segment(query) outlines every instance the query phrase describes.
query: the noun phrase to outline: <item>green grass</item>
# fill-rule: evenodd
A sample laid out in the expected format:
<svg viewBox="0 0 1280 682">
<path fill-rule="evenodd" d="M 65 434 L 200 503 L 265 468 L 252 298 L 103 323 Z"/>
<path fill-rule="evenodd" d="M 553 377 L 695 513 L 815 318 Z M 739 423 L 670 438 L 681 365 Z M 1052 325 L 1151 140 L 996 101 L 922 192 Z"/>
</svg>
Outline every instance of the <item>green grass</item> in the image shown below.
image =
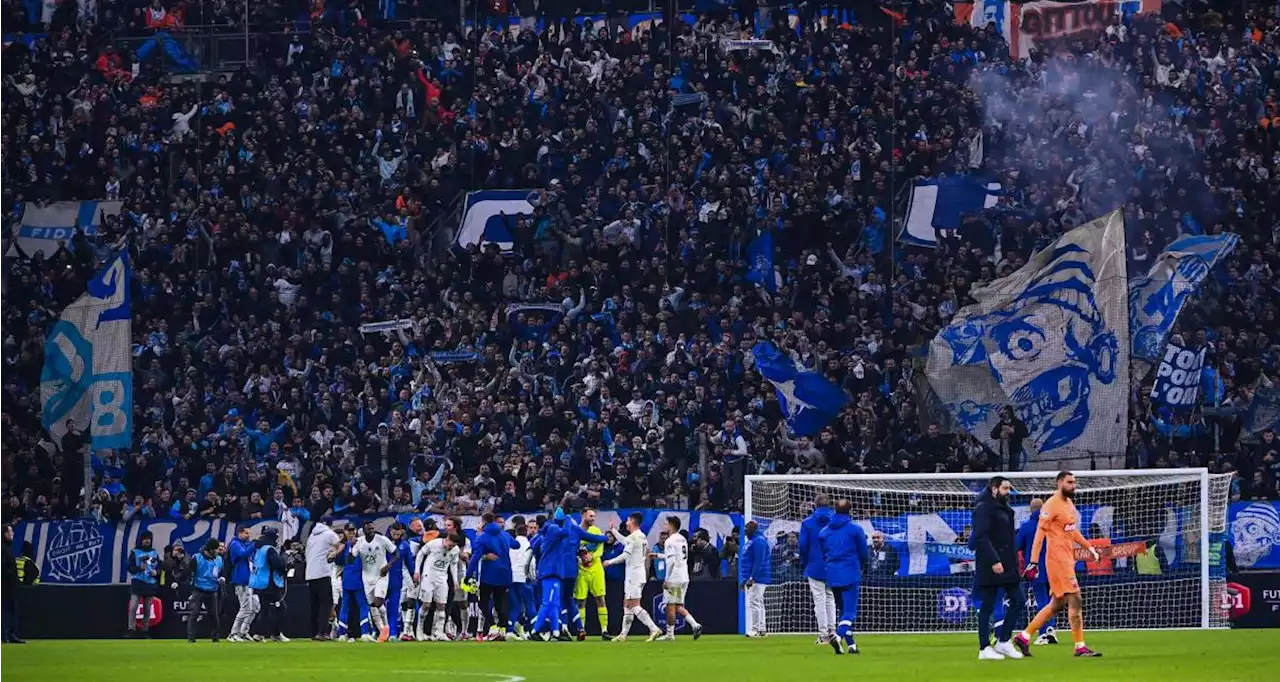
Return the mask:
<svg viewBox="0 0 1280 682">
<path fill-rule="evenodd" d="M 572 680 L 687 682 L 809 680 L 893 680 L 901 682 L 1021 680 L 1069 680 L 1079 673 L 1086 682 L 1110 680 L 1168 682 L 1269 682 L 1280 679 L 1280 634 L 1270 630 L 1089 633 L 1088 644 L 1106 654 L 1102 659 L 1072 659 L 1069 644 L 1035 648 L 1032 660 L 978 662 L 973 635 L 860 636 L 861 655 L 837 657 L 828 647 L 815 647 L 809 637 L 772 637 L 761 640 L 724 636 L 649 644 L 637 639 L 624 643 L 416 643 L 358 644 L 298 642 L 287 644 L 243 644 L 173 641 L 43 641 L 3 646 L 3 667 L 9 681 L 91 680 L 95 682 L 136 682 L 140 680 L 225 680 L 229 682 L 308 682 L 349 681 L 424 682 L 455 679 L 464 682 L 560 682 Z"/>
</svg>

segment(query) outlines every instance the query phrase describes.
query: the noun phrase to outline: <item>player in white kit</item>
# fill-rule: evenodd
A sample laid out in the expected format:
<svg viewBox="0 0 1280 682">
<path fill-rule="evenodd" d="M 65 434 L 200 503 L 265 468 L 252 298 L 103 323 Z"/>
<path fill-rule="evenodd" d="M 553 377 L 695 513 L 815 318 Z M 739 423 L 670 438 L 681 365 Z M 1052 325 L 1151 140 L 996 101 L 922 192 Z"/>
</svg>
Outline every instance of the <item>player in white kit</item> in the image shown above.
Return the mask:
<svg viewBox="0 0 1280 682">
<path fill-rule="evenodd" d="M 446 641 L 445 623 L 450 585 L 450 569 L 455 565 L 461 553 L 458 535 L 450 535 L 431 540 L 423 544 L 417 553 L 414 577 L 419 586 L 419 594 L 423 604 L 422 608 L 424 612 L 434 607 L 430 636 L 425 638 L 430 641 Z M 425 614 L 419 614 L 420 622 L 425 618 Z"/>
<path fill-rule="evenodd" d="M 638 620 L 649 629 L 650 635 L 647 641 L 655 641 L 661 635 L 661 631 L 641 604 L 644 586 L 647 579 L 647 538 L 641 530 L 643 515 L 639 513 L 633 513 L 627 518 L 626 527 L 628 533 L 625 537 L 614 528 L 609 530 L 623 546 L 623 553 L 602 563 L 605 567 L 625 562 L 624 589 L 624 614 L 620 633 L 611 641 L 618 642 L 625 641 L 634 620 Z"/>
<path fill-rule="evenodd" d="M 399 561 L 396 545 L 388 538 L 376 532 L 373 522 L 365 522 L 363 536 L 357 540 L 352 553 L 361 560 L 363 584 L 368 602 L 371 621 L 378 631 L 377 642 L 385 642 L 390 637 L 385 602 L 388 591 L 389 573 Z"/>
<path fill-rule="evenodd" d="M 674 635 L 677 611 L 692 629 L 694 640 L 698 639 L 702 633 L 702 626 L 685 607 L 685 599 L 690 580 L 688 570 L 688 544 L 684 535 L 680 532 L 681 526 L 680 518 L 669 515 L 666 520 L 669 536 L 665 542 L 663 556 L 666 568 L 666 574 L 663 586 L 666 615 L 666 634 L 659 640 L 666 641 L 674 640 Z"/>
</svg>

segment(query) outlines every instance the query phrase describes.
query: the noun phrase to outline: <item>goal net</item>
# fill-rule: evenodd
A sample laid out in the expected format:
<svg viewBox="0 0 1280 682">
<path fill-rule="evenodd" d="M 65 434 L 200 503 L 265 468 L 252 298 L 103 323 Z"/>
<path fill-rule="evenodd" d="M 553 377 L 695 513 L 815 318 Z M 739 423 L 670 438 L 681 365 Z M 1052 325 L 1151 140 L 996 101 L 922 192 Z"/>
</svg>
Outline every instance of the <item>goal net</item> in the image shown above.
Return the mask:
<svg viewBox="0 0 1280 682">
<path fill-rule="evenodd" d="M 872 561 L 864 574 L 856 632 L 914 632 L 967 631 L 976 629 L 976 607 L 972 598 L 974 556 L 968 545 L 973 504 L 992 474 L 924 474 L 916 475 L 747 476 L 745 492 L 745 521 L 755 520 L 771 548 L 772 583 L 764 592 L 767 632 L 815 634 L 817 627 L 812 598 L 797 549 L 800 524 L 811 512 L 818 495 L 851 501 L 854 519 L 872 540 Z M 1097 564 L 1078 561 L 1076 571 L 1084 596 L 1086 629 L 1142 629 L 1226 627 L 1225 570 L 1222 553 L 1230 475 L 1209 475 L 1205 469 L 1168 470 L 1092 471 L 1077 473 L 1076 505 L 1084 534 L 1104 557 Z M 1003 473 L 1014 485 L 1011 501 L 1018 526 L 1028 519 L 1031 499 L 1045 499 L 1056 491 L 1056 472 Z M 1028 593 L 1028 615 L 1034 615 L 1034 598 Z"/>
</svg>

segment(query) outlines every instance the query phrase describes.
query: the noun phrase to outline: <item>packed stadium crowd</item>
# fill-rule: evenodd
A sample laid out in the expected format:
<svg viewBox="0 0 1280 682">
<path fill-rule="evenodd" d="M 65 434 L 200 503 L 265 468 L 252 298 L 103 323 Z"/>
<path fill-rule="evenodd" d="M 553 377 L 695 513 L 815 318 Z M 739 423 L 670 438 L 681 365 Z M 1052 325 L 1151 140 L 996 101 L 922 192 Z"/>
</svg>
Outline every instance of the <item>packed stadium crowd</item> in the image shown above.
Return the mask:
<svg viewBox="0 0 1280 682">
<path fill-rule="evenodd" d="M 794 29 L 786 11 L 701 4 L 699 13 L 626 30 L 616 21 L 577 23 L 554 3 L 512 2 L 524 29 L 497 31 L 493 17 L 460 24 L 456 3 L 335 3 L 296 23 L 242 70 L 204 83 L 174 78 L 163 57 L 141 60 L 113 39 L 131 28 L 182 30 L 181 21 L 238 24 L 234 3 L 99 3 L 96 18 L 63 4 L 47 19 L 7 0 L 4 39 L 4 522 L 90 513 L 104 519 L 215 517 L 236 520 L 419 510 L 458 515 L 626 507 L 741 509 L 744 473 L 985 472 L 1021 464 L 1016 423 L 998 450 L 932 419 L 916 394 L 917 351 L 966 300 L 970 288 L 1011 272 L 1064 231 L 1123 204 L 1134 263 L 1143 264 L 1182 231 L 1235 232 L 1242 242 L 1180 318 L 1177 339 L 1208 348 L 1224 408 L 1243 407 L 1280 360 L 1275 337 L 1279 155 L 1275 91 L 1280 23 L 1268 3 L 1165 3 L 1161 13 L 1120 17 L 1104 31 L 1016 60 L 994 25 L 975 30 L 942 1 L 871 3 L 797 3 Z M 58 444 L 41 428 L 39 389 L 45 332 L 109 252 L 123 246 L 133 258 L 135 448 L 93 453 L 93 508 L 79 509 L 86 424 L 76 424 Z M 1280 463 L 1273 433 L 1242 440 L 1239 415 L 1160 415 L 1135 383 L 1125 467 L 1203 466 L 1236 473 L 1235 497 L 1276 498 Z M 926 250 L 894 243 L 902 190 L 918 178 L 967 171 L 978 134 L 986 151 L 980 165 L 1004 185 L 1002 199 Z M 820 369 L 852 397 L 840 416 L 816 437 L 793 437 L 773 388 L 754 371 L 751 346 L 768 338 L 805 366 Z M 511 254 L 489 243 L 439 249 L 439 235 L 453 229 L 460 192 L 479 189 L 536 189 L 532 216 L 510 216 Z M 8 238 L 27 207 L 60 200 L 122 200 L 122 211 L 49 253 L 21 253 Z M 751 281 L 750 245 L 764 229 L 776 234 L 773 281 Z M 255 2 L 251 22 L 287 21 L 298 3 Z M 362 325 L 399 320 L 412 324 L 364 334 Z"/>
</svg>

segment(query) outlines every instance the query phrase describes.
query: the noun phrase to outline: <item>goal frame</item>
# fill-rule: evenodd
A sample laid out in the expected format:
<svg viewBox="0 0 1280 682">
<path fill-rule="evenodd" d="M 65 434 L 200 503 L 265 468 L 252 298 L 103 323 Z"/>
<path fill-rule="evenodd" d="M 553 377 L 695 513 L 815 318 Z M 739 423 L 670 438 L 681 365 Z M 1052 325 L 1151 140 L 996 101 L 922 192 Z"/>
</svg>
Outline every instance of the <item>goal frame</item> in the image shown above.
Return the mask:
<svg viewBox="0 0 1280 682">
<path fill-rule="evenodd" d="M 1002 476 L 1011 480 L 1045 478 L 1056 474 L 1052 471 L 1022 471 L 1016 472 L 961 473 L 880 474 L 746 475 L 743 492 L 743 524 L 754 519 L 752 494 L 754 484 L 770 482 L 798 483 L 803 482 L 825 483 L 884 481 L 960 481 Z M 1071 472 L 1079 478 L 1110 477 L 1155 478 L 1171 476 L 1198 476 L 1200 480 L 1200 577 L 1201 623 L 1198 629 L 1211 629 L 1210 610 L 1212 606 L 1210 572 L 1210 473 L 1206 467 L 1191 468 L 1082 470 Z M 740 599 L 740 629 L 745 635 L 745 599 Z M 911 633 L 916 634 L 954 634 L 956 631 L 940 631 L 936 633 Z M 1115 487 L 1091 488 L 1091 491 L 1118 489 Z M 931 491 L 911 491 L 921 495 L 930 495 Z M 776 634 L 811 634 L 784 632 Z M 871 634 L 898 634 L 894 633 L 866 633 Z M 1159 628 L 1165 630 L 1180 628 Z"/>
</svg>

